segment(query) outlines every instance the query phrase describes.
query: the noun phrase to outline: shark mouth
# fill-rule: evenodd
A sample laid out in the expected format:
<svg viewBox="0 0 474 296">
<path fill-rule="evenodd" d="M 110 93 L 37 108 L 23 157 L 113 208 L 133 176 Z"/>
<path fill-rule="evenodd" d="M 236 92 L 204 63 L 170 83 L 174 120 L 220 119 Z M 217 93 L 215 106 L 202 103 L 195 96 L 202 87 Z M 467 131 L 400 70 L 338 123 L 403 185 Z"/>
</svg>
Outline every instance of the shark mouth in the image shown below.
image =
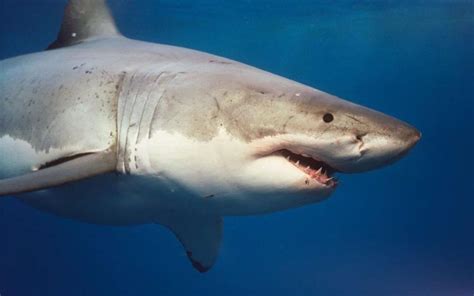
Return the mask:
<svg viewBox="0 0 474 296">
<path fill-rule="evenodd" d="M 286 149 L 283 149 L 278 151 L 284 158 L 307 175 L 321 184 L 327 187 L 335 187 L 338 183 L 336 178 L 333 176 L 336 170 L 324 162 L 313 158 L 307 155 L 302 155 L 294 153 Z"/>
</svg>

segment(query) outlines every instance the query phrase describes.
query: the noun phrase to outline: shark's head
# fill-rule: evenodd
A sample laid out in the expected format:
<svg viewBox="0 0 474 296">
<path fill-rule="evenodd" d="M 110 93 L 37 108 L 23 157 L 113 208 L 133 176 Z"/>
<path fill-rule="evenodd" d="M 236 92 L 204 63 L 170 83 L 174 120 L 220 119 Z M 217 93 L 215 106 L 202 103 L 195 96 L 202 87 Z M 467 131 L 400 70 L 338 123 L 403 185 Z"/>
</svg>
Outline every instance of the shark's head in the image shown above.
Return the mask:
<svg viewBox="0 0 474 296">
<path fill-rule="evenodd" d="M 243 67 L 239 64 L 220 63 L 193 74 L 182 73 L 173 79 L 161 101 L 161 108 L 155 115 L 152 128 L 155 132 L 146 146 L 150 157 L 148 163 L 162 177 L 172 184 L 213 200 L 232 214 L 264 212 L 284 209 L 318 201 L 327 197 L 334 191 L 337 185 L 336 173 L 358 173 L 386 166 L 399 159 L 413 147 L 420 138 L 420 132 L 406 123 L 376 111 L 360 106 L 298 83 L 252 68 Z"/>
</svg>

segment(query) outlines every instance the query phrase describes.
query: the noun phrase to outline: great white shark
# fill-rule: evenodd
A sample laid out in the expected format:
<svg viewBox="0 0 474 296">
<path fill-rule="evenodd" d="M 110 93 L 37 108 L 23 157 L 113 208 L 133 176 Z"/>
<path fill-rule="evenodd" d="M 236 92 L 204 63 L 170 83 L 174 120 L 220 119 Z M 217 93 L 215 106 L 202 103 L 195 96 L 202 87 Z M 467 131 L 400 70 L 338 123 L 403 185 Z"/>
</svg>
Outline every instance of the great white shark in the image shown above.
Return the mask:
<svg viewBox="0 0 474 296">
<path fill-rule="evenodd" d="M 230 215 L 252 215 L 284 210 L 318 202 L 330 196 L 336 187 L 335 173 L 358 173 L 382 167 L 399 160 L 420 138 L 420 132 L 402 121 L 304 85 L 232 60 L 188 49 L 127 39 L 120 34 L 104 0 L 71 0 L 66 7 L 64 19 L 57 39 L 44 51 L 0 61 L 0 196 L 14 196 L 37 208 L 60 216 L 97 224 L 126 225 L 157 223 L 168 227 L 182 243 L 194 267 L 204 273 L 215 263 L 222 235 L 222 217 Z"/>
</svg>

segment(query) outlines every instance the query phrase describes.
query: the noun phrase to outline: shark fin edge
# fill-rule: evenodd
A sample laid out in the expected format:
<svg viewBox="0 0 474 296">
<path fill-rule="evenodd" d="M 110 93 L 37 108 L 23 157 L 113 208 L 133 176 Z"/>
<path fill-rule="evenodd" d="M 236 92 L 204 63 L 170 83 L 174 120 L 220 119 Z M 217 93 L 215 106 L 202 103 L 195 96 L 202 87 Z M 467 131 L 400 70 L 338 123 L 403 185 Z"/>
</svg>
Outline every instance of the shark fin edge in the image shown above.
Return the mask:
<svg viewBox="0 0 474 296">
<path fill-rule="evenodd" d="M 15 177 L 4 179 L 0 179 L 0 196 L 13 195 L 35 191 L 58 186 L 98 175 L 115 171 L 116 167 L 116 153 L 113 149 L 94 153 L 88 153 L 82 154 L 76 157 L 66 158 L 51 162 L 36 171 Z"/>
<path fill-rule="evenodd" d="M 182 244 L 191 263 L 194 268 L 201 273 L 204 273 L 210 270 L 216 261 L 218 256 L 222 237 L 223 222 L 221 217 L 217 216 L 200 216 L 199 215 L 188 215 L 178 216 L 164 224 L 165 226 L 171 230 Z"/>
<path fill-rule="evenodd" d="M 56 40 L 48 46 L 47 50 L 55 49 L 70 46 L 84 42 L 88 40 L 116 36 L 121 36 L 110 11 L 106 3 L 106 0 L 70 0 L 66 6 L 60 31 Z"/>
</svg>

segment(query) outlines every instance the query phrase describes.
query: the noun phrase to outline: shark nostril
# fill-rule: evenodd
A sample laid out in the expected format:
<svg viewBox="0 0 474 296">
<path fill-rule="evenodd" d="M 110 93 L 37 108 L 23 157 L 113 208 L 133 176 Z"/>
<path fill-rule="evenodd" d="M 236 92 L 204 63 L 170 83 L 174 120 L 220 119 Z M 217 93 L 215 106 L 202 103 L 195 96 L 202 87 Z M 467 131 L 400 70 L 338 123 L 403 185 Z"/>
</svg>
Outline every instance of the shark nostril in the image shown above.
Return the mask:
<svg viewBox="0 0 474 296">
<path fill-rule="evenodd" d="M 358 144 L 358 149 L 361 157 L 362 156 L 367 152 L 367 150 L 365 146 L 365 142 L 364 144 L 363 137 L 367 134 L 356 134 L 355 137 L 356 141 Z"/>
<path fill-rule="evenodd" d="M 363 137 L 367 135 L 366 133 L 362 133 L 360 134 L 356 134 L 355 137 L 358 142 L 363 142 Z"/>
</svg>

